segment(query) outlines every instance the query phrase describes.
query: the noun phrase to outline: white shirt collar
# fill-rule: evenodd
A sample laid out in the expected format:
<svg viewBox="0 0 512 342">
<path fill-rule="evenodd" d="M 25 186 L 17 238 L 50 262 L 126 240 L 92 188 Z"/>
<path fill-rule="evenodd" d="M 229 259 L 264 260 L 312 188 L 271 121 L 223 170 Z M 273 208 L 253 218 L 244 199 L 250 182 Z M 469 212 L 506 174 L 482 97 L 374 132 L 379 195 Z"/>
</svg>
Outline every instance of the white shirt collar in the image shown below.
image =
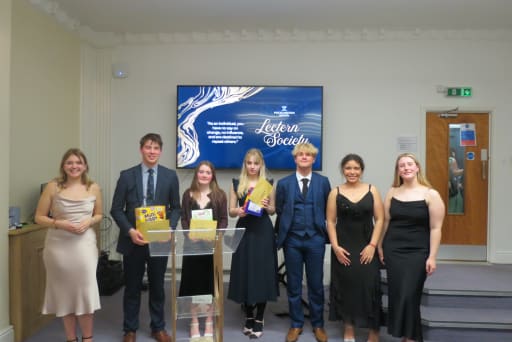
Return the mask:
<svg viewBox="0 0 512 342">
<path fill-rule="evenodd" d="M 301 175 L 300 173 L 296 172 L 296 177 L 298 182 L 301 183 L 303 178 L 307 178 L 309 181 L 309 183 L 311 183 L 312 173 L 310 173 L 306 176 Z"/>
</svg>

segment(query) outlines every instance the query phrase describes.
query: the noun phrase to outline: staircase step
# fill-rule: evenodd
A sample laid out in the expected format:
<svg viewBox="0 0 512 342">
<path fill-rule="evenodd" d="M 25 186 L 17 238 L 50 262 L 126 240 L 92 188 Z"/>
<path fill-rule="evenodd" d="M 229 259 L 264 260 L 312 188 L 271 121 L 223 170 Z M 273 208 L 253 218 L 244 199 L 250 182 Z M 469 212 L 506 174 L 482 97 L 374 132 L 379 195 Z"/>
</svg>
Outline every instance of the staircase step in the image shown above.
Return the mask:
<svg viewBox="0 0 512 342">
<path fill-rule="evenodd" d="M 427 293 L 422 296 L 422 305 L 426 307 L 433 306 L 431 307 L 448 308 L 463 308 L 476 310 L 485 309 L 512 309 L 512 295 L 508 296 L 502 296 L 494 293 L 490 296 L 488 292 L 484 295 L 470 294 L 454 294 L 459 292 L 455 291 L 451 294 L 435 295 Z"/>
<path fill-rule="evenodd" d="M 462 308 L 441 306 L 421 305 L 422 325 L 426 327 L 439 328 L 452 328 L 475 329 L 500 330 L 512 332 L 512 307 L 504 308 L 503 307 L 497 308 Z M 382 298 L 383 311 L 387 315 L 388 303 L 388 298 L 384 294 Z"/>
<path fill-rule="evenodd" d="M 472 329 L 485 329 L 510 330 L 512 333 L 512 308 L 506 309 L 486 309 L 482 308 L 477 310 L 464 308 L 452 308 L 442 307 L 422 306 L 421 308 L 423 325 L 430 327 L 446 327 Z"/>
<path fill-rule="evenodd" d="M 438 263 L 438 270 L 431 276 L 427 278 L 424 289 L 421 308 L 424 337 L 426 340 L 440 342 L 451 342 L 512 341 L 512 265 L 500 265 L 465 263 Z M 385 269 L 381 273 L 383 297 L 382 301 L 384 311 L 387 315 L 388 302 L 387 293 L 387 279 Z"/>
</svg>

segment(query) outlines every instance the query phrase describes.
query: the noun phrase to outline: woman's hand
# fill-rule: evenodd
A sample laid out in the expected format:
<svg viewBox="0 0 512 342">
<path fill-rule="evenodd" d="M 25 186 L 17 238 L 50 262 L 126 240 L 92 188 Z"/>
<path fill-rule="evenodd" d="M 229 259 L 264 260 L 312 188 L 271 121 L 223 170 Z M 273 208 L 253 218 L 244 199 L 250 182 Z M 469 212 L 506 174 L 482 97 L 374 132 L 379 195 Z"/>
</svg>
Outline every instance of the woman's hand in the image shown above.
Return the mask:
<svg viewBox="0 0 512 342">
<path fill-rule="evenodd" d="M 72 223 L 71 221 L 65 220 L 55 220 L 54 223 L 55 228 L 58 229 L 65 230 L 72 233 L 77 233 L 76 228 L 76 224 Z"/>
<path fill-rule="evenodd" d="M 237 216 L 240 217 L 244 217 L 248 214 L 245 211 L 243 207 L 238 207 L 237 210 L 238 210 L 237 212 Z"/>
<path fill-rule="evenodd" d="M 431 258 L 429 257 L 426 262 L 426 271 L 429 276 L 433 274 L 435 272 L 436 268 L 436 262 L 435 258 Z"/>
<path fill-rule="evenodd" d="M 268 214 L 272 215 L 275 211 L 275 209 L 272 205 L 271 207 L 271 202 L 270 197 L 267 197 L 263 199 L 262 200 L 260 204 L 261 204 L 262 208 L 266 210 Z"/>
<path fill-rule="evenodd" d="M 88 218 L 86 218 L 81 221 L 80 222 L 80 223 L 75 225 L 75 231 L 73 231 L 77 234 L 82 234 L 88 229 L 92 226 L 93 220 L 92 216 Z"/>
<path fill-rule="evenodd" d="M 360 255 L 360 263 L 363 264 L 368 264 L 372 261 L 375 254 L 375 247 L 372 245 L 368 244 L 361 252 Z"/>
<path fill-rule="evenodd" d="M 382 246 L 379 245 L 378 247 L 378 251 L 379 259 L 382 265 L 385 265 L 384 259 L 384 255 Z"/>
<path fill-rule="evenodd" d="M 350 253 L 346 250 L 340 246 L 334 247 L 334 252 L 337 258 L 340 263 L 346 266 L 350 266 L 351 262 L 348 256 L 350 256 Z"/>
<path fill-rule="evenodd" d="M 266 209 L 270 204 L 270 198 L 268 197 L 261 199 L 261 206 Z"/>
</svg>

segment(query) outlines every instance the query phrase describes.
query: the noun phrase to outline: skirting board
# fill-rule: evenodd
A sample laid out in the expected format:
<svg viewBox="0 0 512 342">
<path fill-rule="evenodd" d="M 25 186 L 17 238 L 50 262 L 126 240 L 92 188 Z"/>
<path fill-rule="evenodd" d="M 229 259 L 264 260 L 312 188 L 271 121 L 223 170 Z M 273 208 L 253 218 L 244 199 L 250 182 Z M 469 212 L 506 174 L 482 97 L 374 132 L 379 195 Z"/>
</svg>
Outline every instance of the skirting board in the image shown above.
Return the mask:
<svg viewBox="0 0 512 342">
<path fill-rule="evenodd" d="M 0 331 L 0 342 L 14 342 L 14 332 L 13 327 L 14 326 L 10 325 L 5 328 L 1 330 Z"/>
</svg>

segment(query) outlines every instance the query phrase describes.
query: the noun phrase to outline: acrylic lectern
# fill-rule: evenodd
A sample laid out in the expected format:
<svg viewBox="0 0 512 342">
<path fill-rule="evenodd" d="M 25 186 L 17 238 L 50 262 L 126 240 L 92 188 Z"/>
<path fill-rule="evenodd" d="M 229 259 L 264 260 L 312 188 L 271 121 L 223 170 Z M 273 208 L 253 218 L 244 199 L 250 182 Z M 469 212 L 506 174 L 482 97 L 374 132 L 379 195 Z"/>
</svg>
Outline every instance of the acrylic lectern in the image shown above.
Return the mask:
<svg viewBox="0 0 512 342">
<path fill-rule="evenodd" d="M 245 228 L 225 228 L 223 229 L 164 230 L 148 230 L 147 234 L 149 243 L 150 256 L 156 257 L 160 256 L 164 257 L 169 256 L 171 264 L 171 286 L 170 290 L 171 310 L 171 330 L 173 342 L 187 341 L 194 342 L 223 342 L 224 307 L 223 302 L 224 297 L 223 276 L 223 254 L 230 254 L 235 252 L 245 232 Z M 178 256 L 195 255 L 206 255 L 213 254 L 214 294 L 210 295 L 179 297 L 177 295 L 176 260 Z M 193 304 L 199 309 L 197 313 L 199 317 L 206 317 L 208 311 L 213 312 L 214 322 L 214 332 L 212 337 L 190 338 L 188 331 L 181 333 L 177 331 L 177 320 L 191 318 L 191 310 Z M 194 244 L 190 240 L 190 234 L 194 235 Z"/>
</svg>

